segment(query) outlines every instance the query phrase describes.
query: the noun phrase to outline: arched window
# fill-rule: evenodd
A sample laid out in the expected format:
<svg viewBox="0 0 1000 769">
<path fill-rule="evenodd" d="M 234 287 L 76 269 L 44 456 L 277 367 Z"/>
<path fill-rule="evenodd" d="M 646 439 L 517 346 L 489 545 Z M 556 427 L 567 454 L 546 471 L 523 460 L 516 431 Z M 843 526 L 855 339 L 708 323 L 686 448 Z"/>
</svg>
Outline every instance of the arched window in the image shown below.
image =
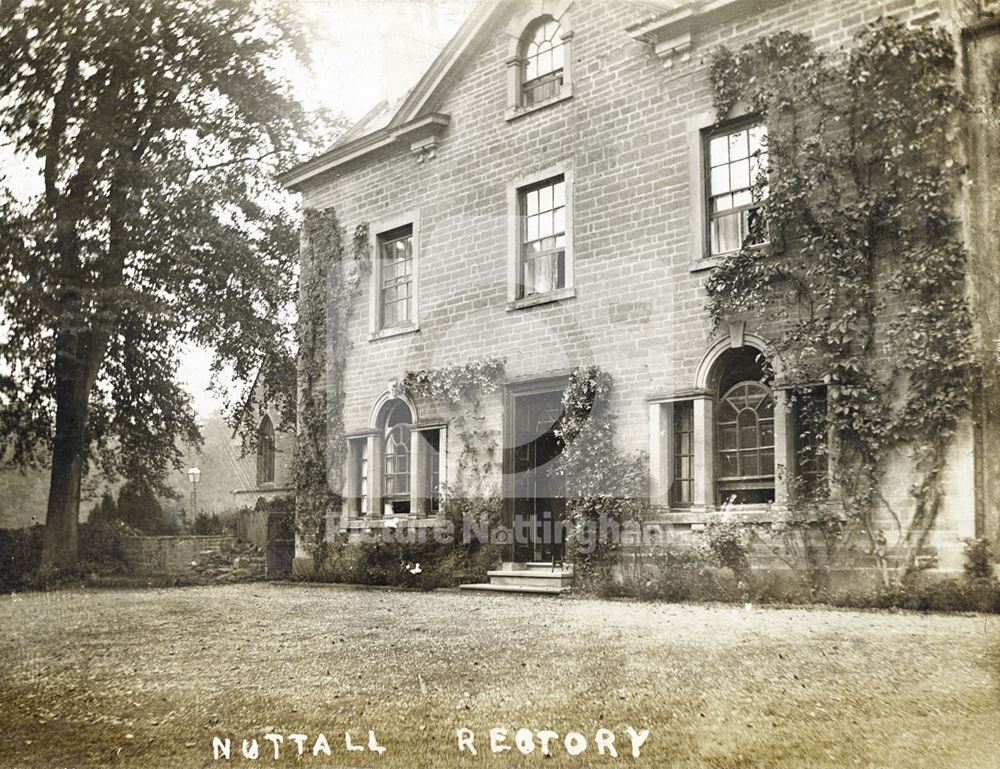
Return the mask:
<svg viewBox="0 0 1000 769">
<path fill-rule="evenodd" d="M 522 40 L 521 54 L 522 64 L 521 92 L 522 106 L 531 106 L 551 99 L 559 95 L 563 82 L 563 74 L 565 53 L 560 24 L 551 16 L 542 16 L 528 27 Z"/>
<path fill-rule="evenodd" d="M 412 415 L 406 404 L 400 400 L 392 400 L 384 407 L 382 419 L 384 468 L 383 483 L 383 510 L 385 515 L 406 515 L 410 513 L 410 485 L 411 463 L 410 447 L 411 443 Z"/>
<path fill-rule="evenodd" d="M 740 504 L 773 502 L 775 493 L 775 464 L 774 397 L 770 388 L 764 383 L 765 377 L 757 350 L 747 347 L 730 350 L 719 362 L 716 383 L 718 387 L 716 479 L 720 504 L 732 499 Z"/>
<path fill-rule="evenodd" d="M 257 485 L 273 482 L 275 473 L 275 443 L 273 423 L 266 414 L 259 425 L 257 437 Z"/>
</svg>

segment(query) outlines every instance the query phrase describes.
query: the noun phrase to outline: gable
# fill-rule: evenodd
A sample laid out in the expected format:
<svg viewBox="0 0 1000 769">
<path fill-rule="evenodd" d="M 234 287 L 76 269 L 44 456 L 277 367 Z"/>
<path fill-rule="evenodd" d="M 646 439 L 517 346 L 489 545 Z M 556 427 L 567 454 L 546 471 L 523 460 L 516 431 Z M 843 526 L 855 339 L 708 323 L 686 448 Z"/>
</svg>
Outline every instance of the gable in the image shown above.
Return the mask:
<svg viewBox="0 0 1000 769">
<path fill-rule="evenodd" d="M 300 190 L 316 177 L 333 169 L 363 158 L 372 153 L 399 144 L 409 143 L 411 151 L 417 152 L 435 144 L 450 122 L 449 116 L 437 112 L 451 89 L 485 45 L 502 29 L 508 40 L 508 58 L 515 58 L 522 33 L 532 20 L 542 15 L 549 15 L 558 20 L 568 20 L 575 0 L 531 0 L 519 3 L 482 0 L 475 7 L 458 31 L 443 49 L 416 85 L 395 106 L 382 101 L 345 133 L 330 150 L 281 174 L 278 180 L 289 189 Z M 627 4 L 639 10 L 636 26 L 648 25 L 685 7 L 698 5 L 684 0 L 626 0 Z"/>
</svg>

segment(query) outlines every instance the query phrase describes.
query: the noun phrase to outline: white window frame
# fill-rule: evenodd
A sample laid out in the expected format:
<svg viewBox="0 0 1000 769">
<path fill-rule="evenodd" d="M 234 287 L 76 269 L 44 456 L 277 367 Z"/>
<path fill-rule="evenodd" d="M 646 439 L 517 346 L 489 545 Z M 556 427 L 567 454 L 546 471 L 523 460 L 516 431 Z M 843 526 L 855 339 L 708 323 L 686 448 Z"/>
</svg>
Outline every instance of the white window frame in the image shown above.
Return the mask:
<svg viewBox="0 0 1000 769">
<path fill-rule="evenodd" d="M 523 13 L 511 19 L 506 28 L 506 35 L 509 42 L 506 62 L 507 78 L 507 108 L 504 120 L 510 121 L 571 98 L 573 94 L 573 32 L 570 16 L 567 12 L 571 0 L 540 0 Z M 547 100 L 526 106 L 523 97 L 524 69 L 523 52 L 527 33 L 543 16 L 550 16 L 559 24 L 564 56 L 563 79 L 558 93 Z"/>
<path fill-rule="evenodd" d="M 735 130 L 742 122 L 751 123 L 753 115 L 746 104 L 737 104 L 723 121 L 718 120 L 716 113 L 712 111 L 701 112 L 691 117 L 686 123 L 686 132 L 688 139 L 688 172 L 690 189 L 689 230 L 691 272 L 710 269 L 720 264 L 728 254 L 711 255 L 708 234 L 709 228 L 707 162 L 707 137 L 717 129 L 722 132 L 730 124 Z M 766 242 L 757 247 L 766 247 Z"/>
<path fill-rule="evenodd" d="M 369 247 L 372 258 L 372 264 L 370 278 L 370 341 L 376 340 L 419 331 L 420 285 L 420 255 L 421 247 L 419 211 L 413 210 L 393 216 L 380 219 L 369 226 Z M 412 252 L 411 301 L 409 322 L 391 327 L 381 328 L 382 313 L 382 279 L 383 269 L 380 245 L 383 236 L 406 226 L 412 227 Z"/>
<path fill-rule="evenodd" d="M 574 213 L 574 173 L 572 167 L 565 164 L 546 168 L 515 180 L 507 185 L 508 227 L 508 310 L 515 310 L 572 298 L 576 295 L 573 245 Z M 565 184 L 565 248 L 564 255 L 565 287 L 548 292 L 524 297 L 519 296 L 519 287 L 521 279 L 522 246 L 522 230 L 521 199 L 522 191 L 531 186 L 561 176 Z"/>
</svg>

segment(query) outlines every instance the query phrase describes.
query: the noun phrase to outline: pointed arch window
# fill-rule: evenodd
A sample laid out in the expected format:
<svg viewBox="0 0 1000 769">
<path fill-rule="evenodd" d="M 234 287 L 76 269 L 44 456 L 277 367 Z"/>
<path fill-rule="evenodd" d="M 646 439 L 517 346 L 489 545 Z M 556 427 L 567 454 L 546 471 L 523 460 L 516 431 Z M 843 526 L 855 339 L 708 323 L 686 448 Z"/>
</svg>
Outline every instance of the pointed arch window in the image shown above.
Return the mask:
<svg viewBox="0 0 1000 769">
<path fill-rule="evenodd" d="M 275 440 L 273 424 L 269 416 L 265 415 L 259 424 L 257 436 L 257 485 L 275 482 Z"/>
</svg>

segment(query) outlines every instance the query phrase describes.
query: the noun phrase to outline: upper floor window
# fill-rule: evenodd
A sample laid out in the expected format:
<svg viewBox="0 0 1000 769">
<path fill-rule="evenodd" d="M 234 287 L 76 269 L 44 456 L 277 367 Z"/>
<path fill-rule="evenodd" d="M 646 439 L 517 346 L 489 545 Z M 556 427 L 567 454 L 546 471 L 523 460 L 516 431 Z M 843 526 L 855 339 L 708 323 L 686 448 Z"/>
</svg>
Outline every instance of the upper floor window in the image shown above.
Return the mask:
<svg viewBox="0 0 1000 769">
<path fill-rule="evenodd" d="M 275 440 L 273 424 L 269 416 L 265 415 L 260 423 L 257 434 L 257 484 L 273 483 L 275 475 Z"/>
<path fill-rule="evenodd" d="M 527 29 L 523 43 L 523 71 L 521 89 L 523 106 L 530 106 L 547 101 L 559 95 L 563 84 L 564 58 L 565 53 L 560 24 L 550 16 L 543 16 Z"/>
<path fill-rule="evenodd" d="M 761 202 L 767 193 L 766 180 L 768 162 L 766 127 L 760 124 L 718 130 L 707 136 L 707 196 L 709 255 L 718 255 L 737 251 L 745 245 L 755 245 L 766 242 L 766 230 L 760 208 Z"/>
<path fill-rule="evenodd" d="M 519 298 L 548 293 L 566 287 L 566 184 L 563 175 L 520 189 L 519 194 L 521 229 L 519 276 Z"/>
<path fill-rule="evenodd" d="M 412 323 L 413 319 L 413 229 L 411 224 L 377 236 L 380 262 L 379 311 L 380 316 L 379 329 L 391 328 Z"/>
</svg>

